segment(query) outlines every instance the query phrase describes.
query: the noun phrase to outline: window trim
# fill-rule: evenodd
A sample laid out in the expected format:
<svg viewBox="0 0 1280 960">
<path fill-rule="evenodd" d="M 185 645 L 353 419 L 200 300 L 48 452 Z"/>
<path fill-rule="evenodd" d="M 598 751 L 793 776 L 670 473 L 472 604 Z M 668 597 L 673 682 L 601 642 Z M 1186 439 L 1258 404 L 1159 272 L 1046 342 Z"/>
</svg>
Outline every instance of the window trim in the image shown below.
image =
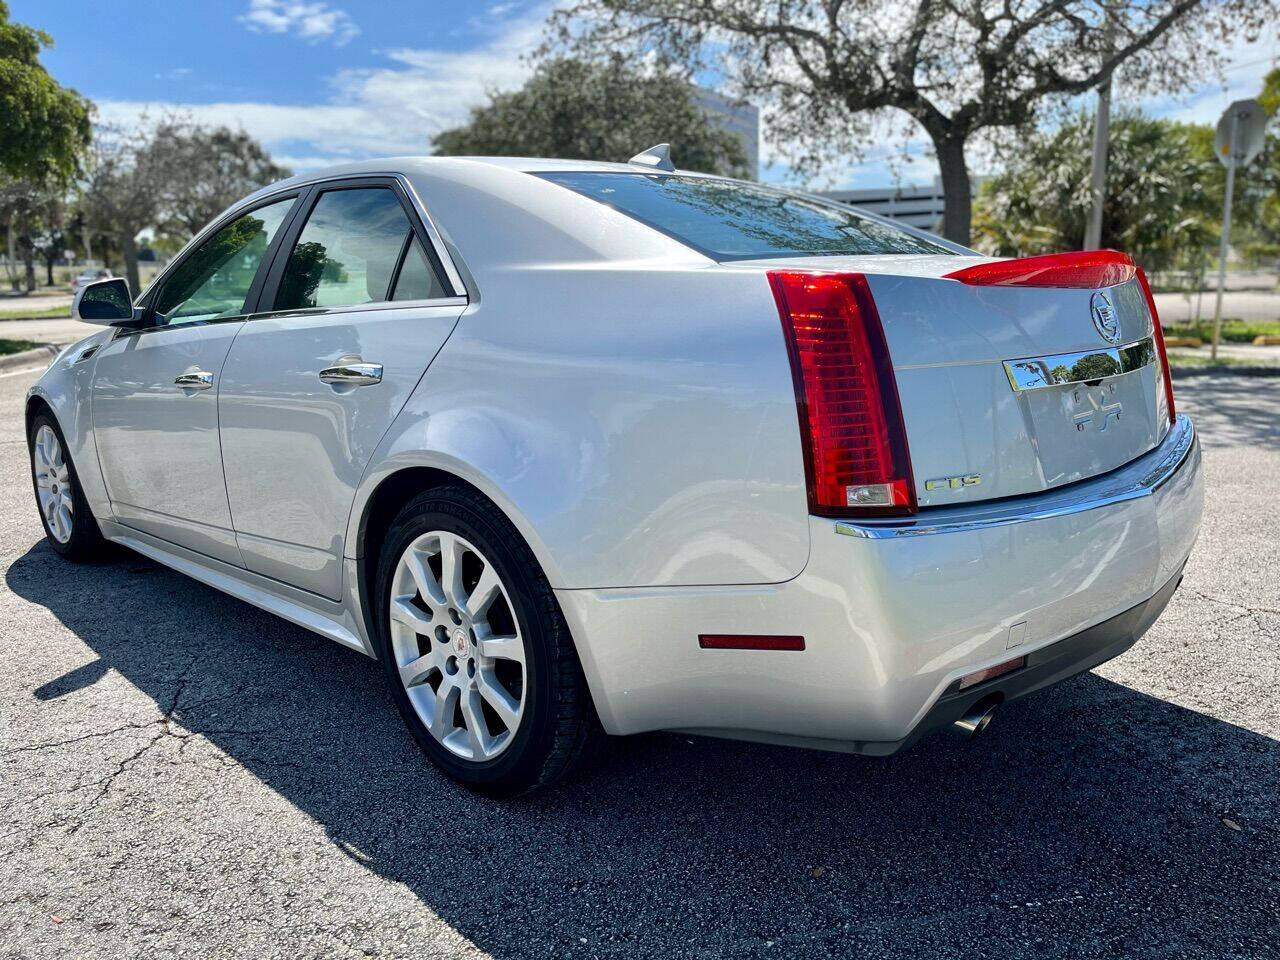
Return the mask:
<svg viewBox="0 0 1280 960">
<path fill-rule="evenodd" d="M 782 189 L 766 184 L 745 182 L 725 177 L 679 171 L 673 173 L 644 170 L 589 170 L 569 169 L 530 172 L 532 176 L 612 210 L 629 219 L 656 232 L 717 263 L 814 257 L 933 255 L 954 255 L 958 253 L 948 242 L 849 205 L 835 202 L 810 194 Z M 616 177 L 627 176 L 649 179 L 673 179 L 711 181 L 733 185 L 743 185 L 775 193 L 789 199 L 800 200 L 856 217 L 937 247 L 937 251 L 912 254 L 902 252 L 856 253 L 845 251 L 776 251 L 765 253 L 727 254 L 704 247 L 649 219 L 592 194 L 582 193 L 556 178 L 564 175 L 599 177 L 612 176 Z"/>
<path fill-rule="evenodd" d="M 299 209 L 299 202 L 306 192 L 306 188 L 295 188 L 265 198 L 249 206 L 234 208 L 202 229 L 183 250 L 152 282 L 137 302 L 142 312 L 141 322 L 137 327 L 118 327 L 117 337 L 243 320 L 252 313 L 249 309 L 232 316 L 172 325 L 155 323 L 155 304 L 175 273 L 209 240 L 228 225 L 255 211 L 288 200 L 293 202 L 258 266 L 244 302 L 244 307 L 255 305 L 266 277 L 265 267 L 272 263 L 282 239 L 291 227 Z"/>
<path fill-rule="evenodd" d="M 389 189 L 401 206 L 409 225 L 406 242 L 411 234 L 421 243 L 429 263 L 442 289 L 447 291 L 452 285 L 427 231 L 411 200 L 401 175 L 370 174 L 317 181 L 305 188 L 297 213 L 290 221 L 282 243 L 274 252 L 271 264 L 249 319 L 298 315 L 321 315 L 332 313 L 426 304 L 439 305 L 459 300 L 465 304 L 468 298 L 456 295 L 417 301 L 393 301 L 385 300 L 329 307 L 302 307 L 277 310 L 273 307 L 290 256 L 320 198 L 327 192 L 361 189 Z M 390 279 L 386 293 L 394 289 L 407 247 L 405 242 Z"/>
<path fill-rule="evenodd" d="M 442 268 L 446 289 L 452 289 L 453 293 L 437 299 L 414 301 L 395 301 L 362 305 L 359 309 L 378 309 L 435 306 L 465 306 L 470 302 L 471 294 L 460 273 L 451 251 L 413 184 L 405 174 L 392 171 L 322 177 L 292 183 L 269 195 L 245 197 L 199 231 L 173 261 L 166 265 L 135 298 L 135 305 L 147 320 L 160 291 L 170 277 L 205 240 L 241 216 L 277 202 L 292 198 L 295 202 L 276 239 L 282 241 L 303 208 L 303 202 L 309 193 L 336 183 L 390 180 L 397 184 L 409 203 L 410 222 L 432 264 Z M 272 311 L 258 312 L 259 302 L 255 302 L 251 311 L 234 317 L 171 326 L 116 327 L 114 337 L 119 337 L 219 322 L 241 321 L 280 314 Z M 277 251 L 268 250 L 263 262 L 278 255 Z M 261 267 L 255 281 L 266 279 Z M 329 309 L 346 311 L 354 308 L 344 307 Z"/>
</svg>

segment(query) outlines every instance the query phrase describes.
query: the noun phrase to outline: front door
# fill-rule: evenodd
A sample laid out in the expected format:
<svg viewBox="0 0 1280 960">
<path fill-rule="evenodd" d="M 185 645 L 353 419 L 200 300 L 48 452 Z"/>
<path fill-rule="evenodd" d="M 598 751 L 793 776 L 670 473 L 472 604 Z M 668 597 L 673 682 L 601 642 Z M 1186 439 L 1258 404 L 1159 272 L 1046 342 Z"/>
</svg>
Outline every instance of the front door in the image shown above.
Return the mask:
<svg viewBox="0 0 1280 960">
<path fill-rule="evenodd" d="M 355 491 L 372 454 L 454 326 L 466 302 L 444 286 L 428 240 L 397 183 L 391 180 L 364 180 L 324 186 L 314 192 L 285 242 L 263 292 L 262 313 L 252 318 L 234 342 L 224 368 L 219 397 L 220 428 L 228 498 L 241 556 L 249 569 L 335 600 L 341 593 L 344 534 Z"/>
<path fill-rule="evenodd" d="M 296 199 L 291 198 L 261 207 L 235 219 L 198 246 L 171 271 L 144 314 L 145 327 L 121 331 L 94 356 L 92 417 L 101 466 L 116 518 L 125 525 L 229 563 L 240 564 L 226 496 L 219 444 L 217 398 L 219 377 L 232 342 L 244 324 L 246 305 L 270 249 Z"/>
</svg>

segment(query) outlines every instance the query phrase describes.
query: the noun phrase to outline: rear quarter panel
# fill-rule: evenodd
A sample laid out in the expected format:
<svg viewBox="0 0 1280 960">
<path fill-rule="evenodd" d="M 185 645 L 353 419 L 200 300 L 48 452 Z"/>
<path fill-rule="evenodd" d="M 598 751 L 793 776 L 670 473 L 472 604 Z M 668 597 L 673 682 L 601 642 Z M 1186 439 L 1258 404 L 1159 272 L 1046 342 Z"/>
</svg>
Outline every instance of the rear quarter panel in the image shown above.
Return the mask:
<svg viewBox="0 0 1280 960">
<path fill-rule="evenodd" d="M 386 476 L 407 466 L 434 466 L 458 474 L 484 491 L 513 519 L 538 556 L 553 586 L 564 588 L 781 582 L 797 576 L 807 562 L 809 546 L 806 493 L 795 400 L 781 328 L 766 277 L 719 269 L 709 262 L 659 266 L 643 264 L 534 263 L 474 271 L 482 288 L 381 445 L 355 506 L 347 543 L 358 543 L 358 521 L 368 496 Z"/>
</svg>

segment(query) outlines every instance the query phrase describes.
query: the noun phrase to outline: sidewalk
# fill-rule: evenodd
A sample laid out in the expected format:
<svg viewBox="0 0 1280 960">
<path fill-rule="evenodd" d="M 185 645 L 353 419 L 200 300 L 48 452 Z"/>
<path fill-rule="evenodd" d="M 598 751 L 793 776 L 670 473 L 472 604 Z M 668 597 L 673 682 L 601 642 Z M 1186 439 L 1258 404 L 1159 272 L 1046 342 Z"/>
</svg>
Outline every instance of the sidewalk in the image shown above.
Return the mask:
<svg viewBox="0 0 1280 960">
<path fill-rule="evenodd" d="M 28 296 L 14 296 L 7 293 L 0 295 L 0 313 L 7 313 L 15 311 L 29 311 L 32 316 L 45 312 L 69 308 L 72 298 L 70 294 L 62 291 L 56 292 L 38 292 Z"/>
<path fill-rule="evenodd" d="M 61 319 L 0 320 L 0 339 L 25 340 L 41 343 L 70 344 L 90 335 L 102 327 L 65 318 Z"/>
<path fill-rule="evenodd" d="M 1222 317 L 1251 321 L 1274 321 L 1280 319 L 1280 292 L 1269 292 L 1256 290 L 1242 291 L 1226 290 L 1224 294 Z M 1206 291 L 1201 294 L 1167 293 L 1155 293 L 1154 297 L 1161 320 L 1166 324 L 1192 320 L 1196 317 L 1197 301 L 1201 320 L 1212 321 L 1215 307 L 1216 291 Z"/>
</svg>

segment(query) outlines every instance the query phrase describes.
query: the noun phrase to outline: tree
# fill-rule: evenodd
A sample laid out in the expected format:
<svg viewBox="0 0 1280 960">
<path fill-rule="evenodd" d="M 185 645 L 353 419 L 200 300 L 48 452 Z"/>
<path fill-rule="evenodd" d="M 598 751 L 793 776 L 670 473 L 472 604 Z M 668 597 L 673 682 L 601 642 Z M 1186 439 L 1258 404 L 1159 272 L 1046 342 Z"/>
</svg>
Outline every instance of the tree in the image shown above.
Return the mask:
<svg viewBox="0 0 1280 960">
<path fill-rule="evenodd" d="M 146 162 L 154 172 L 162 192 L 159 232 L 167 238 L 184 242 L 234 202 L 262 187 L 291 175 L 289 170 L 276 164 L 261 144 L 246 133 L 225 127 L 203 127 L 184 117 L 167 117 L 158 124 L 146 147 Z"/>
<path fill-rule="evenodd" d="M 157 223 L 161 209 L 161 194 L 163 183 L 146 148 L 147 138 L 144 130 L 127 132 L 114 128 L 100 128 L 94 142 L 87 168 L 80 184 L 79 210 L 83 217 L 87 234 L 100 233 L 108 235 L 118 247 L 125 263 L 126 275 L 131 291 L 136 295 L 140 289 L 136 238 L 141 232 Z"/>
<path fill-rule="evenodd" d="M 65 179 L 76 172 L 78 158 L 90 141 L 90 104 L 74 91 L 60 86 L 38 62 L 40 49 L 51 45 L 52 39 L 47 33 L 9 21 L 9 9 L 4 0 L 0 0 L 0 161 L 0 171 L 14 178 L 40 183 L 52 177 Z"/>
<path fill-rule="evenodd" d="M 674 157 L 681 167 L 709 172 L 742 175 L 747 164 L 741 140 L 711 122 L 693 100 L 693 88 L 687 79 L 661 70 L 646 75 L 631 69 L 621 57 L 615 56 L 598 63 L 569 58 L 544 60 L 520 91 L 490 94 L 490 103 L 473 109 L 466 125 L 443 131 L 434 138 L 433 149 L 439 155 L 484 155 L 525 156 L 622 161 L 659 142 L 672 142 Z"/>
<path fill-rule="evenodd" d="M 1102 246 L 1127 251 L 1149 269 L 1167 269 L 1182 251 L 1192 254 L 1203 250 L 1215 236 L 1223 189 L 1212 150 L 1212 130 L 1134 114 L 1121 115 L 1112 120 L 1104 206 Z M 1093 132 L 1093 116 L 1082 112 L 1056 131 L 1036 133 L 1023 141 L 1017 161 L 983 183 L 975 210 L 975 243 L 981 248 L 1000 256 L 1022 256 L 1081 248 L 1091 204 L 1090 154 Z"/>
<path fill-rule="evenodd" d="M 43 253 L 50 234 L 60 226 L 64 207 L 64 196 L 61 188 L 26 180 L 16 180 L 0 177 L 0 220 L 5 226 L 9 264 L 20 258 L 24 266 L 22 280 L 11 272 L 10 279 L 14 288 L 31 292 L 36 288 L 35 259 L 37 253 Z"/>
<path fill-rule="evenodd" d="M 170 116 L 151 126 L 144 118 L 134 130 L 100 127 L 81 180 L 78 208 L 82 224 L 81 236 L 106 235 L 121 254 L 132 292 L 140 291 L 137 238 L 145 229 L 157 230 L 165 249 L 177 249 L 230 204 L 261 187 L 289 175 L 289 170 L 276 165 L 261 145 L 245 133 L 224 127 L 202 127 L 183 117 Z"/>
<path fill-rule="evenodd" d="M 50 287 L 54 285 L 54 265 L 73 244 L 73 238 L 67 228 L 67 206 L 65 197 L 56 194 L 49 208 L 49 215 L 41 231 L 36 238 L 35 249 L 45 267 L 46 275 L 45 284 Z"/>
<path fill-rule="evenodd" d="M 1225 40 L 1254 35 L 1274 16 L 1274 0 L 906 0 L 578 0 L 551 18 L 551 48 L 570 47 L 586 52 L 639 50 L 687 64 L 714 64 L 741 92 L 769 103 L 771 134 L 801 168 L 863 148 L 887 118 L 906 116 L 930 138 L 945 192 L 944 233 L 953 241 L 969 243 L 972 186 L 965 158 L 975 136 L 1030 130 L 1046 107 L 1089 91 L 1119 70 L 1129 92 L 1179 92 L 1222 65 Z"/>
</svg>

